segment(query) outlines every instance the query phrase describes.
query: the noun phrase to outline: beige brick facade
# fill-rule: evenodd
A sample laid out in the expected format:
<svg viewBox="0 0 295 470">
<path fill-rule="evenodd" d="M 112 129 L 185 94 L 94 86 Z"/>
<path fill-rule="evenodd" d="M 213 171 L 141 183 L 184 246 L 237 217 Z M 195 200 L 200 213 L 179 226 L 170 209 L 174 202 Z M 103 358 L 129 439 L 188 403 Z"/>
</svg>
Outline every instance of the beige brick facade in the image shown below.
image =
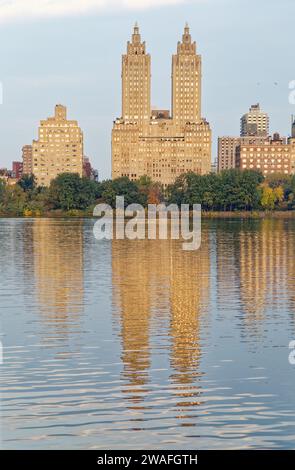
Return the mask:
<svg viewBox="0 0 295 470">
<path fill-rule="evenodd" d="M 26 145 L 22 147 L 22 152 L 23 170 L 23 174 L 26 175 L 30 175 L 33 173 L 32 158 L 32 145 Z"/>
<path fill-rule="evenodd" d="M 127 54 L 123 56 L 122 65 L 122 117 L 115 120 L 112 135 L 112 179 L 126 175 L 133 181 L 143 175 L 147 175 L 166 186 L 174 182 L 176 177 L 185 172 L 192 171 L 202 174 L 209 173 L 211 169 L 211 132 L 209 124 L 206 120 L 201 118 L 201 57 L 196 54 L 196 44 L 192 42 L 187 24 L 183 36 L 177 47 L 177 54 L 172 57 L 172 118 L 167 110 L 157 111 L 151 110 L 150 101 L 151 82 L 150 77 L 151 70 L 150 55 L 146 53 L 145 43 L 141 42 L 138 26 L 136 24 L 132 38 L 132 42 L 127 44 Z"/>
<path fill-rule="evenodd" d="M 66 107 L 60 105 L 56 105 L 55 110 L 55 116 L 41 121 L 37 141 L 33 141 L 32 150 L 32 154 L 33 174 L 36 176 L 37 184 L 43 186 L 49 186 L 52 179 L 56 178 L 60 173 L 76 173 L 83 176 L 83 134 L 77 122 L 73 120 L 67 120 Z"/>
</svg>

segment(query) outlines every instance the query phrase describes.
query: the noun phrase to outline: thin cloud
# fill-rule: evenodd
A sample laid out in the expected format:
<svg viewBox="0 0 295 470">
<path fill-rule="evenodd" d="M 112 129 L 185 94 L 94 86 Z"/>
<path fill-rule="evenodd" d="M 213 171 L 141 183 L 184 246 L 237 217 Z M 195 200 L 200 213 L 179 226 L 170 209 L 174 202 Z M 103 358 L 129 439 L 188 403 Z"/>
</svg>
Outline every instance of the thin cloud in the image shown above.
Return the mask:
<svg viewBox="0 0 295 470">
<path fill-rule="evenodd" d="M 184 3 L 189 0 L 0 0 L 0 23 L 8 22 L 12 22 L 16 20 L 46 18 L 69 16 L 75 16 L 90 13 L 100 13 L 113 10 L 141 10 L 158 7 Z"/>
</svg>

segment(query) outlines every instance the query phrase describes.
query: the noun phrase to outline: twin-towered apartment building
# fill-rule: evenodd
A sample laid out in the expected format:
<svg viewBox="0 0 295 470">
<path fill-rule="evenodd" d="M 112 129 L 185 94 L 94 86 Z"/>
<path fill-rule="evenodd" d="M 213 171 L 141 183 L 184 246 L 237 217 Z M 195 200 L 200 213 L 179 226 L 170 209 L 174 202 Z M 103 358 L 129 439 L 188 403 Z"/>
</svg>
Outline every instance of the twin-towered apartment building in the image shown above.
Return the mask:
<svg viewBox="0 0 295 470">
<path fill-rule="evenodd" d="M 127 53 L 122 56 L 122 116 L 115 120 L 112 133 L 112 179 L 127 176 L 132 180 L 136 180 L 144 175 L 150 176 L 154 181 L 158 181 L 165 186 L 175 181 L 176 177 L 185 172 L 191 171 L 201 174 L 209 173 L 211 169 L 211 132 L 209 124 L 201 115 L 201 56 L 197 54 L 196 43 L 192 41 L 188 25 L 186 25 L 182 39 L 177 46 L 177 52 L 172 58 L 172 112 L 165 110 L 158 111 L 151 109 L 151 58 L 146 49 L 146 43 L 142 42 L 138 26 L 135 24 L 131 42 L 127 42 Z"/>
</svg>

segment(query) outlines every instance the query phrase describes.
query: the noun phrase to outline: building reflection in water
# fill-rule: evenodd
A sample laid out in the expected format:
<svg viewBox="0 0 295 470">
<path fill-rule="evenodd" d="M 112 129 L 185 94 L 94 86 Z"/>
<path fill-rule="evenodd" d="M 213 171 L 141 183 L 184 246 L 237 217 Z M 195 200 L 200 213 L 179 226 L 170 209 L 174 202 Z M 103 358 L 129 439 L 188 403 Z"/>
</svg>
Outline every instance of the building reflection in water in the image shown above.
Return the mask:
<svg viewBox="0 0 295 470">
<path fill-rule="evenodd" d="M 294 284 L 295 270 L 293 261 L 295 241 L 294 226 L 284 219 L 270 219 L 237 221 L 233 223 L 219 221 L 217 232 L 217 256 L 218 296 L 219 306 L 225 307 L 238 301 L 240 305 L 236 307 L 244 312 L 242 330 L 252 335 L 261 335 L 264 328 L 265 316 L 269 315 L 288 304 L 294 311 L 294 303 L 290 295 L 294 290 Z"/>
<path fill-rule="evenodd" d="M 200 391 L 197 379 L 201 375 L 200 366 L 201 351 L 200 342 L 200 335 L 201 327 L 207 323 L 209 308 L 210 274 L 209 241 L 204 231 L 202 237 L 202 245 L 200 249 L 192 252 L 185 252 L 181 250 L 180 244 L 175 244 L 171 254 L 170 275 L 170 303 L 171 319 L 170 323 L 171 351 L 170 360 L 172 372 L 171 381 L 175 387 L 176 393 L 180 400 L 177 405 L 180 411 L 199 404 Z"/>
<path fill-rule="evenodd" d="M 125 384 L 124 390 L 127 398 L 135 403 L 143 401 L 150 380 L 152 356 L 157 353 L 163 354 L 163 348 L 169 356 L 168 387 L 172 385 L 174 395 L 183 398 L 187 407 L 199 403 L 194 397 L 200 393 L 196 384 L 199 373 L 201 316 L 208 312 L 210 268 L 208 241 L 205 234 L 202 238 L 202 249 L 191 252 L 184 252 L 180 241 L 162 240 L 143 240 L 139 241 L 117 240 L 112 241 L 112 267 L 115 305 L 116 315 L 120 323 L 120 332 L 122 349 L 123 377 Z M 180 400 L 175 406 L 181 407 L 184 403 Z"/>
<path fill-rule="evenodd" d="M 83 221 L 81 220 L 35 219 L 32 228 L 35 286 L 39 312 L 41 316 L 43 325 L 47 327 L 47 339 L 52 335 L 56 339 L 64 339 L 69 335 L 80 329 L 80 316 L 83 310 Z"/>
</svg>

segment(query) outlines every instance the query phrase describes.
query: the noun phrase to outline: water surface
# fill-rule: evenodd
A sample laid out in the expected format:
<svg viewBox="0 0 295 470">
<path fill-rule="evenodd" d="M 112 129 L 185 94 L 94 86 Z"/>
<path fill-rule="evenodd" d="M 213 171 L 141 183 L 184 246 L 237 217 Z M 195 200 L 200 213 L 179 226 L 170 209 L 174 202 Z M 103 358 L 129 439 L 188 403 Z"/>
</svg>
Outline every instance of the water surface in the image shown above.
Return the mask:
<svg viewBox="0 0 295 470">
<path fill-rule="evenodd" d="M 208 221 L 203 223 L 201 250 L 184 253 L 178 240 L 98 241 L 92 236 L 93 220 L 24 219 L 0 219 L 0 292 L 1 338 L 4 349 L 4 361 L 1 370 L 1 447 L 5 449 L 100 449 L 131 448 L 178 449 L 295 448 L 295 366 L 288 364 L 289 342 L 295 338 L 295 224 L 294 220 Z"/>
</svg>

